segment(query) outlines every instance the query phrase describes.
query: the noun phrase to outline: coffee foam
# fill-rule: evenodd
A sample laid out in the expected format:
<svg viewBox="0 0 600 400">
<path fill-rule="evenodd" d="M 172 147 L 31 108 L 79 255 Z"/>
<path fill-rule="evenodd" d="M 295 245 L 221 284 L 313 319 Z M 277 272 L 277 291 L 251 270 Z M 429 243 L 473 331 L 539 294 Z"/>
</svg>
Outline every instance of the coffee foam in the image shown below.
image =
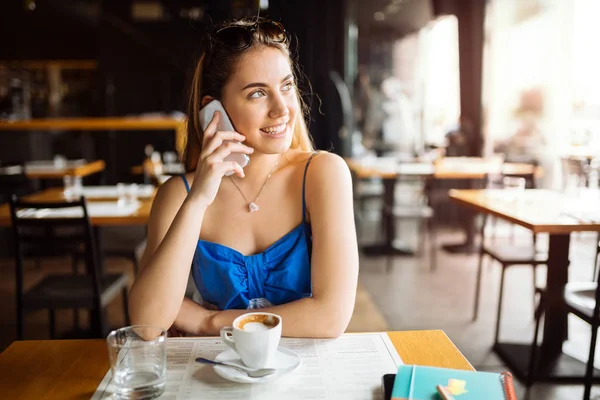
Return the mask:
<svg viewBox="0 0 600 400">
<path fill-rule="evenodd" d="M 238 322 L 237 327 L 238 329 L 250 332 L 254 332 L 265 331 L 275 327 L 279 324 L 279 319 L 270 315 L 254 314 L 242 319 Z"/>
<path fill-rule="evenodd" d="M 262 323 L 258 322 L 248 322 L 243 326 L 243 330 L 247 332 L 251 332 L 266 331 L 270 329 L 270 328 Z"/>
</svg>

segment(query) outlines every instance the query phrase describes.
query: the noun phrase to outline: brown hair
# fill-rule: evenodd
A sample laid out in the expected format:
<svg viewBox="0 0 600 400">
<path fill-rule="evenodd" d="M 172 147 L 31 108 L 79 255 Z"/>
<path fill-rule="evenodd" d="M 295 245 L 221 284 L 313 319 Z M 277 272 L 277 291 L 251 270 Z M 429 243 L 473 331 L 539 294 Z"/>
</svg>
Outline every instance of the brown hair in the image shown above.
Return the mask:
<svg viewBox="0 0 600 400">
<path fill-rule="evenodd" d="M 249 50 L 260 46 L 265 46 L 278 49 L 288 56 L 297 83 L 300 73 L 297 63 L 291 55 L 288 42 L 279 42 L 275 41 L 259 29 L 250 31 L 251 39 L 250 45 L 242 50 L 232 49 L 214 42 L 210 36 L 206 40 L 207 48 L 197 61 L 193 76 L 189 93 L 187 116 L 187 125 L 182 157 L 185 168 L 188 172 L 195 170 L 201 150 L 203 133 L 199 120 L 199 111 L 202 105 L 202 98 L 207 95 L 221 100 L 223 89 L 233 71 L 239 59 Z M 290 148 L 308 151 L 313 151 L 313 144 L 306 125 L 305 118 L 309 117 L 308 107 L 298 90 L 298 100 L 304 117 L 299 117 L 296 121 Z M 251 26 L 267 19 L 240 19 L 225 23 L 216 30 L 232 26 Z"/>
</svg>

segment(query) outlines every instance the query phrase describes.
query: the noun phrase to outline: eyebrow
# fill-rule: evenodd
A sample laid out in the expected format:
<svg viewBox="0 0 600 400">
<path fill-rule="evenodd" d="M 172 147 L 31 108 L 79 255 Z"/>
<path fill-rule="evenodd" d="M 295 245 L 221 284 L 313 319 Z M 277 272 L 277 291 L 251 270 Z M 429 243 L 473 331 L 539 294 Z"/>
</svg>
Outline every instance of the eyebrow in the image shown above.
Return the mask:
<svg viewBox="0 0 600 400">
<path fill-rule="evenodd" d="M 255 82 L 247 85 L 242 89 L 242 91 L 250 88 L 263 87 L 267 87 L 269 86 L 265 83 L 259 82 Z M 288 75 L 282 79 L 282 83 L 290 79 L 291 78 L 293 78 L 293 76 L 294 75 L 290 74 Z"/>
</svg>

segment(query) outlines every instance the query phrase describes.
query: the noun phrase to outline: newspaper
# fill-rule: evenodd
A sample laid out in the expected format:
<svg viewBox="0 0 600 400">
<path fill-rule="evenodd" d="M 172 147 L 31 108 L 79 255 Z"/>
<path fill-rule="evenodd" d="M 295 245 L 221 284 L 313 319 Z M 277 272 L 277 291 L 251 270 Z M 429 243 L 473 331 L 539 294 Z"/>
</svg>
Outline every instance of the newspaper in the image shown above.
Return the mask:
<svg viewBox="0 0 600 400">
<path fill-rule="evenodd" d="M 167 343 L 167 377 L 165 393 L 159 398 L 165 400 L 212 399 L 259 399 L 263 400 L 278 399 L 343 399 L 348 400 L 383 399 L 381 384 L 383 374 L 396 373 L 402 361 L 386 333 L 367 333 L 363 334 L 346 334 L 336 339 L 304 339 L 282 338 L 281 345 L 298 353 L 302 361 L 301 366 L 293 372 L 268 382 L 257 384 L 233 383 L 218 376 L 210 365 L 195 364 L 195 357 L 203 357 L 213 359 L 220 353 L 228 349 L 219 338 L 168 338 Z M 113 392 L 112 376 L 109 370 L 91 400 L 109 399 Z"/>
</svg>

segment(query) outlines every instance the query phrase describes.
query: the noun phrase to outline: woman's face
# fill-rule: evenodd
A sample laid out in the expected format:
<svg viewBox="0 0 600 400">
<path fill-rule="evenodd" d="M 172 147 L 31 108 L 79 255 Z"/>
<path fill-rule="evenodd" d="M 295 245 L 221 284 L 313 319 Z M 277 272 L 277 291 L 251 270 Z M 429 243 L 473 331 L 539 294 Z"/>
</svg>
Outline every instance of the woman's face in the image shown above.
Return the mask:
<svg viewBox="0 0 600 400">
<path fill-rule="evenodd" d="M 264 154 L 273 154 L 282 153 L 288 150 L 292 140 L 296 118 L 299 112 L 299 104 L 294 80 L 288 57 L 278 49 L 269 47 L 261 47 L 250 50 L 242 56 L 232 74 L 223 91 L 222 102 L 236 130 L 246 137 L 245 144 Z"/>
</svg>

